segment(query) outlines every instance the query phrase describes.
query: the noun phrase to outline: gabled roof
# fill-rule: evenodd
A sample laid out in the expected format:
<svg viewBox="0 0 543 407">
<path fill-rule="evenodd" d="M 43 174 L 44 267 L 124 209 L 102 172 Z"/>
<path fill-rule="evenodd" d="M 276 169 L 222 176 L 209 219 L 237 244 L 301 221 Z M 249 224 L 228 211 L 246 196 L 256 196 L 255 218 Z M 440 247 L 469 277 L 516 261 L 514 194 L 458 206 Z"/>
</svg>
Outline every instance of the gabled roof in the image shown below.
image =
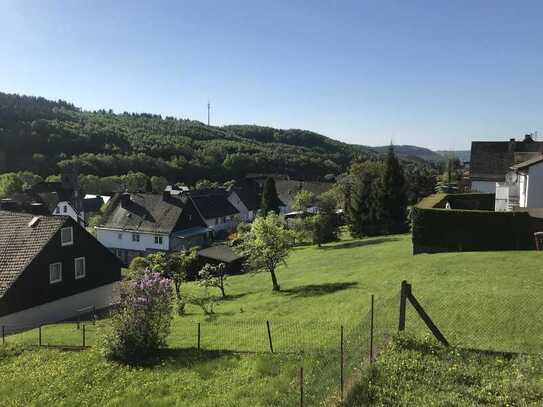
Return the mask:
<svg viewBox="0 0 543 407">
<path fill-rule="evenodd" d="M 164 194 L 131 193 L 125 195 L 130 197 L 125 208 L 121 203 L 123 193 L 115 195 L 110 202 L 104 216 L 102 224 L 98 227 L 154 233 L 165 233 L 169 234 L 174 230 L 188 203 L 187 198 L 178 196 L 167 196 L 165 200 Z"/>
<path fill-rule="evenodd" d="M 543 142 L 533 141 L 530 137 L 526 137 L 524 141 L 516 141 L 513 139 L 506 141 L 491 142 L 485 141 L 476 141 L 472 142 L 470 164 L 470 177 L 472 181 L 488 181 L 503 182 L 506 174 L 511 166 L 520 163 L 538 156 L 543 153 Z"/>
<path fill-rule="evenodd" d="M 198 252 L 199 256 L 210 259 L 226 263 L 230 263 L 238 260 L 243 257 L 235 252 L 230 246 L 224 245 L 218 245 L 203 249 Z"/>
<path fill-rule="evenodd" d="M 230 189 L 235 192 L 246 207 L 251 211 L 255 211 L 259 209 L 261 205 L 261 196 L 260 187 L 258 183 L 250 179 L 246 179 L 238 182 Z"/>
<path fill-rule="evenodd" d="M 0 297 L 2 297 L 7 290 L 36 256 L 64 224 L 68 221 L 69 217 L 63 216 L 40 216 L 33 226 L 29 226 L 30 222 L 36 217 L 30 214 L 12 212 L 4 211 L 0 211 Z"/>
<path fill-rule="evenodd" d="M 239 211 L 227 200 L 229 192 L 222 188 L 218 188 L 214 189 L 209 189 L 190 191 L 186 193 L 193 202 L 201 216 L 208 219 L 239 214 Z"/>
<path fill-rule="evenodd" d="M 514 165 L 510 167 L 510 168 L 514 170 L 518 170 L 525 169 L 539 163 L 543 161 L 543 154 L 541 154 L 530 159 Z"/>
<path fill-rule="evenodd" d="M 334 185 L 333 183 L 305 181 L 285 180 L 275 180 L 276 188 L 279 198 L 286 206 L 291 207 L 295 197 L 302 189 L 310 192 L 317 196 L 330 190 Z"/>
</svg>

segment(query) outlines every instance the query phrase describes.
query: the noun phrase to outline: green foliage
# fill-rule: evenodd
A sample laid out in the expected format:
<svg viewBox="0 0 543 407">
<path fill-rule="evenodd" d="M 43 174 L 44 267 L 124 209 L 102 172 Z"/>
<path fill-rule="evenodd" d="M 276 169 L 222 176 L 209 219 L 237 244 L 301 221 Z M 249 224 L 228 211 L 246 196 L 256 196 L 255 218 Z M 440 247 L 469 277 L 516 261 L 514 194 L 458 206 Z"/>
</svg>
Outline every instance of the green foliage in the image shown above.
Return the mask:
<svg viewBox="0 0 543 407">
<path fill-rule="evenodd" d="M 398 160 L 395 155 L 392 144 L 389 148 L 385 164 L 383 179 L 382 203 L 383 217 L 386 224 L 387 233 L 401 233 L 405 232 L 407 228 L 406 221 L 406 209 L 407 205 L 406 184 L 403 172 Z"/>
<path fill-rule="evenodd" d="M 379 356 L 372 369 L 365 374 L 362 380 L 353 387 L 344 405 L 349 406 L 373 405 L 378 406 L 398 406 L 403 405 L 424 406 L 431 405 L 454 406 L 489 405 L 497 406 L 530 405 L 538 405 L 543 398 L 543 356 L 511 355 L 484 353 L 452 347 L 444 348 L 427 339 L 421 340 L 400 335 L 394 338 L 390 344 Z"/>
<path fill-rule="evenodd" d="M 278 214 L 279 212 L 280 201 L 277 192 L 274 179 L 270 177 L 266 179 L 263 189 L 261 201 L 261 209 L 263 214 L 265 215 L 271 212 Z"/>
<path fill-rule="evenodd" d="M 102 339 L 101 348 L 102 353 L 109 359 L 117 360 L 130 363 L 136 363 L 145 361 L 152 357 L 156 356 L 158 350 L 166 346 L 166 339 L 170 332 L 172 317 L 172 308 L 170 280 L 161 277 L 159 273 L 146 271 L 140 277 L 124 285 L 121 294 L 121 302 L 111 321 L 111 329 L 106 331 Z"/>
<path fill-rule="evenodd" d="M 352 166 L 351 172 L 353 179 L 353 183 L 350 198 L 350 207 L 348 213 L 350 230 L 352 235 L 358 237 L 376 235 L 384 233 L 386 230 L 384 223 L 382 202 L 383 194 L 383 181 L 384 165 L 380 162 L 365 162 L 363 163 L 357 163 Z"/>
<path fill-rule="evenodd" d="M 222 298 L 226 298 L 225 288 L 225 284 L 227 276 L 226 273 L 226 263 L 220 263 L 217 265 L 205 264 L 198 274 L 199 279 L 198 284 L 206 288 L 217 288 L 221 291 Z"/>
<path fill-rule="evenodd" d="M 295 195 L 292 206 L 294 210 L 298 211 L 302 211 L 304 212 L 314 205 L 316 198 L 314 194 L 309 191 L 301 190 Z"/>
<path fill-rule="evenodd" d="M 250 266 L 255 271 L 262 271 L 269 272 L 271 276 L 274 291 L 279 291 L 280 287 L 277 281 L 275 272 L 277 267 L 281 264 L 286 264 L 286 260 L 293 245 L 294 241 L 293 233 L 285 227 L 276 213 L 271 212 L 265 217 L 257 217 L 253 223 L 249 232 L 242 236 L 242 241 L 236 248 L 239 252 L 247 258 Z"/>
<path fill-rule="evenodd" d="M 0 197 L 5 197 L 17 192 L 21 192 L 23 189 L 23 182 L 21 178 L 16 175 L 18 174 L 12 173 L 6 173 L 0 175 Z"/>
</svg>

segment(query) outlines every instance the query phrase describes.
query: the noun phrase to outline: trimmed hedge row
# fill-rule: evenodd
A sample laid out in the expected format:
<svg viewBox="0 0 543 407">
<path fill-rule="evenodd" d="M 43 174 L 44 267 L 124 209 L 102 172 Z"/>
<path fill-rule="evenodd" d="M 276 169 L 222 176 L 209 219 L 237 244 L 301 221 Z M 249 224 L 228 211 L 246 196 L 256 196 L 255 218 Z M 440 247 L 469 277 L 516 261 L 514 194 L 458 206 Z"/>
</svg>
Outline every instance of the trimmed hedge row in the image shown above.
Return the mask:
<svg viewBox="0 0 543 407">
<path fill-rule="evenodd" d="M 533 232 L 543 227 L 543 220 L 531 217 L 527 212 L 497 212 L 485 210 L 474 210 L 429 208 L 425 205 L 418 205 L 413 208 L 412 215 L 412 237 L 414 254 L 450 251 L 518 250 L 529 250 L 535 248 Z M 475 199 L 475 195 L 485 195 L 478 206 L 487 207 L 490 202 L 489 194 L 457 194 L 464 195 L 454 202 L 454 195 L 446 196 L 435 205 L 440 205 L 448 200 L 454 209 L 456 203 L 465 201 L 465 195 L 472 195 L 467 201 Z"/>
</svg>

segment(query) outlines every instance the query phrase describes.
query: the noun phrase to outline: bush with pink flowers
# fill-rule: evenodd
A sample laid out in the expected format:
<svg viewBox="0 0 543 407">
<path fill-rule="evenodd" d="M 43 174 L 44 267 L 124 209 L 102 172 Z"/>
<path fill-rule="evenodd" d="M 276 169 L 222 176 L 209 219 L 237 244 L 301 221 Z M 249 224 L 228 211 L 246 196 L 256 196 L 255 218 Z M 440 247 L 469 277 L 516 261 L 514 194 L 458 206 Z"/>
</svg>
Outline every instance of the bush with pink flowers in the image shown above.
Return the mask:
<svg viewBox="0 0 543 407">
<path fill-rule="evenodd" d="M 112 359 L 128 362 L 138 362 L 146 360 L 155 356 L 158 350 L 166 346 L 166 339 L 170 332 L 172 317 L 172 295 L 171 280 L 163 277 L 159 274 L 146 270 L 140 277 L 125 284 L 121 292 L 121 302 L 119 308 L 113 317 L 110 329 L 103 337 L 101 348 L 105 356 Z"/>
</svg>

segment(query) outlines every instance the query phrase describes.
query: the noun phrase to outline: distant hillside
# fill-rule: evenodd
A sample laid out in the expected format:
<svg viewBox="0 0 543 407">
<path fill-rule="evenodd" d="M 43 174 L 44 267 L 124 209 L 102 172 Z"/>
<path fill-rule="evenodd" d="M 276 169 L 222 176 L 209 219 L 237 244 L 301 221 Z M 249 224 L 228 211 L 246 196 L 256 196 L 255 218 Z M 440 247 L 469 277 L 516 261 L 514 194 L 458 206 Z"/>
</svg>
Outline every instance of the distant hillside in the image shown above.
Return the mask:
<svg viewBox="0 0 543 407">
<path fill-rule="evenodd" d="M 397 155 L 403 158 L 415 158 L 424 160 L 432 162 L 439 162 L 444 160 L 444 157 L 436 152 L 426 148 L 409 145 L 394 145 L 394 150 Z M 382 154 L 386 152 L 389 146 L 380 146 L 378 147 L 371 147 L 371 149 L 377 152 Z"/>
<path fill-rule="evenodd" d="M 447 157 L 451 156 L 459 158 L 462 162 L 469 162 L 470 160 L 470 150 L 440 150 L 435 152 L 445 157 Z"/>
<path fill-rule="evenodd" d="M 252 125 L 208 126 L 198 121 L 144 113 L 129 113 L 115 114 L 111 110 L 85 111 L 65 101 L 51 101 L 43 98 L 0 93 L 0 152 L 6 153 L 0 157 L 3 171 L 31 171 L 44 177 L 71 169 L 81 174 L 90 174 L 102 177 L 121 175 L 131 171 L 144 173 L 148 176 L 161 176 L 172 182 L 193 183 L 204 178 L 215 181 L 223 181 L 240 177 L 251 172 L 286 174 L 296 179 L 317 180 L 328 174 L 339 174 L 347 170 L 353 159 L 366 159 L 378 156 L 383 150 L 340 142 L 310 131 L 294 129 L 285 130 Z M 407 146 L 398 146 L 397 151 L 401 157 L 420 157 L 430 160 L 434 158 L 430 150 Z"/>
</svg>

